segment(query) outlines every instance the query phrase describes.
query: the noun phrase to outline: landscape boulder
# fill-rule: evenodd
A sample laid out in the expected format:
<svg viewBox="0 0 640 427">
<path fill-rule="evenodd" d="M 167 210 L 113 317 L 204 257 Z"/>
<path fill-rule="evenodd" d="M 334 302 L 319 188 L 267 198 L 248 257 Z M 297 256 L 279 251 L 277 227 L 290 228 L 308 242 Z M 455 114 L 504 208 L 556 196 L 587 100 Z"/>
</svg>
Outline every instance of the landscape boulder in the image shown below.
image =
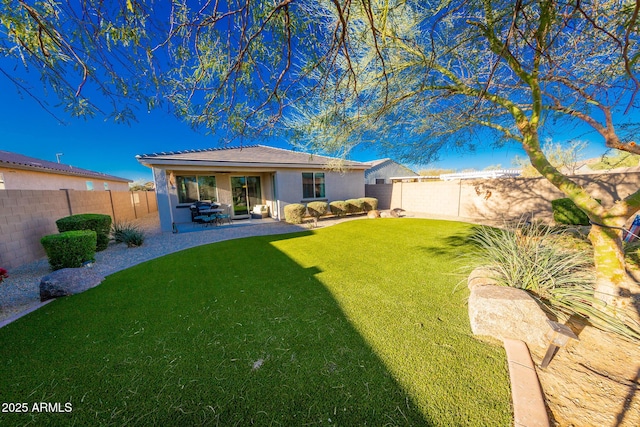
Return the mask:
<svg viewBox="0 0 640 427">
<path fill-rule="evenodd" d="M 377 210 L 371 210 L 367 212 L 367 217 L 370 218 L 374 219 L 375 218 L 380 218 L 380 212 Z"/>
<path fill-rule="evenodd" d="M 40 283 L 40 298 L 41 302 L 60 297 L 77 294 L 96 286 L 102 282 L 104 278 L 89 268 L 66 268 L 55 271 L 43 277 Z"/>
<path fill-rule="evenodd" d="M 526 291 L 515 288 L 490 284 L 480 284 L 479 276 L 477 271 L 473 281 L 479 284 L 470 287 L 471 291 L 468 302 L 468 309 L 472 332 L 476 335 L 491 336 L 501 341 L 505 339 L 514 339 L 523 341 L 531 347 L 546 347 L 548 343 L 545 337 L 550 328 L 547 322 L 547 317 L 544 311 Z M 490 279 L 486 281 L 491 283 Z"/>
</svg>

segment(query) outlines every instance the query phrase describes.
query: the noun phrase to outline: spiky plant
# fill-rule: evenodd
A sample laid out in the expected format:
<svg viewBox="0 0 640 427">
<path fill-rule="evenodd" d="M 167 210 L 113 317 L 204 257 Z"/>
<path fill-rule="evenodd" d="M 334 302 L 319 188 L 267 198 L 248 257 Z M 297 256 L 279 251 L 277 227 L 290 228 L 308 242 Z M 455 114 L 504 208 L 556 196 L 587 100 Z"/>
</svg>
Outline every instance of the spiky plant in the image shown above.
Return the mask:
<svg viewBox="0 0 640 427">
<path fill-rule="evenodd" d="M 476 255 L 482 264 L 491 271 L 494 279 L 501 285 L 522 289 L 528 292 L 551 313 L 564 320 L 571 316 L 577 315 L 586 319 L 593 325 L 601 329 L 617 333 L 629 339 L 640 340 L 640 326 L 622 313 L 613 313 L 598 297 L 594 289 L 595 281 L 593 262 L 587 251 L 571 249 L 560 242 L 568 237 L 563 232 L 544 227 L 519 224 L 514 228 L 501 229 L 482 226 L 470 238 L 479 247 Z"/>
</svg>

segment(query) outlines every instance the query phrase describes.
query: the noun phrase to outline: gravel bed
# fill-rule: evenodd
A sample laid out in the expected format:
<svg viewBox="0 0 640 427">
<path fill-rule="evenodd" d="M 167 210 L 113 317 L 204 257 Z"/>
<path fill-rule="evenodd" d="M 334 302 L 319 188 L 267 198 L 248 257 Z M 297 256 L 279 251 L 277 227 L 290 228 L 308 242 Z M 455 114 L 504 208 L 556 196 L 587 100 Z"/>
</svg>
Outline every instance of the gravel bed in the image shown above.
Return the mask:
<svg viewBox="0 0 640 427">
<path fill-rule="evenodd" d="M 116 272 L 158 257 L 185 249 L 205 244 L 238 238 L 254 236 L 282 234 L 307 230 L 308 226 L 294 225 L 269 219 L 261 220 L 240 220 L 227 225 L 205 227 L 200 225 L 187 224 L 179 226 L 179 230 L 191 230 L 181 233 L 161 232 L 157 215 L 153 214 L 132 222 L 142 229 L 145 233 L 144 243 L 141 247 L 129 248 L 124 244 L 110 243 L 106 250 L 96 253 L 96 261 L 91 268 L 97 273 L 105 277 Z M 47 258 L 45 257 L 39 260 L 16 268 L 9 271 L 9 277 L 0 284 L 0 322 L 40 306 L 39 285 L 42 277 L 51 272 Z M 319 222 L 319 227 L 325 227 L 348 219 L 336 220 L 328 219 Z"/>
</svg>

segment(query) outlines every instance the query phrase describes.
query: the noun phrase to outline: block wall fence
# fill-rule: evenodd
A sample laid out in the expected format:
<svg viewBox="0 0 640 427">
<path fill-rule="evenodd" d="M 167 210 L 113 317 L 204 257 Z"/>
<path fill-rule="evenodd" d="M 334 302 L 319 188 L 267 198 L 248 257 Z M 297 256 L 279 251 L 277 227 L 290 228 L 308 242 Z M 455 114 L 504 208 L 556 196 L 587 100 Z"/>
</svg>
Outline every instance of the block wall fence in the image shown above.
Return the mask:
<svg viewBox="0 0 640 427">
<path fill-rule="evenodd" d="M 365 185 L 365 192 L 367 197 L 376 197 L 379 201 L 379 209 L 401 208 L 409 212 L 455 217 L 486 221 L 491 223 L 516 220 L 523 218 L 545 221 L 552 220 L 551 200 L 566 197 L 544 178 L 500 178 L 450 181 L 399 182 L 391 184 Z M 606 206 L 612 205 L 614 201 L 622 199 L 640 189 L 640 172 L 573 176 L 572 179 L 584 186 Z"/>
<path fill-rule="evenodd" d="M 86 191 L 64 190 L 0 190 L 0 267 L 10 269 L 34 261 L 46 255 L 39 239 L 46 235 L 58 233 L 55 220 L 74 214 L 95 213 L 110 215 L 113 221 L 127 221 L 142 217 L 157 211 L 157 204 L 155 192 L 140 191 L 136 192 L 122 191 Z"/>
</svg>

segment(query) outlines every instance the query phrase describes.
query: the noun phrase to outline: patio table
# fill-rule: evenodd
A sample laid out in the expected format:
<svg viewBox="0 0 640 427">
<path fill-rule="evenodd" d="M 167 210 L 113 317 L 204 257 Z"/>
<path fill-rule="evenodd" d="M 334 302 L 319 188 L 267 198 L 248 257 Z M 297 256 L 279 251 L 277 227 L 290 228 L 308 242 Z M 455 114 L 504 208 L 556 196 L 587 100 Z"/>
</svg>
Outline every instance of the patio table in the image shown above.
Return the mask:
<svg viewBox="0 0 640 427">
<path fill-rule="evenodd" d="M 207 224 L 213 220 L 215 225 L 219 225 L 220 221 L 218 214 L 224 212 L 224 209 L 218 208 L 211 208 L 207 209 L 200 209 L 198 212 L 199 216 L 207 217 L 207 221 L 206 219 Z"/>
</svg>

